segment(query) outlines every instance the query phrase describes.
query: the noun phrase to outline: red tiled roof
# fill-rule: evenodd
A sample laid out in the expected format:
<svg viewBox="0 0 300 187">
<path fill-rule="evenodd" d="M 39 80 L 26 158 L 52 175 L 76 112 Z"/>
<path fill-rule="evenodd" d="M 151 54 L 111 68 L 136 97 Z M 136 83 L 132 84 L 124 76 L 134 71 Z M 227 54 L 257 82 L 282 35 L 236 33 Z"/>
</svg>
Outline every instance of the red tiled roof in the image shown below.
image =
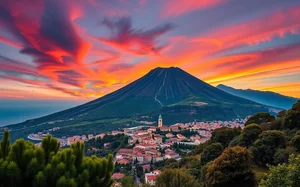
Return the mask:
<svg viewBox="0 0 300 187">
<path fill-rule="evenodd" d="M 121 149 L 117 152 L 120 154 L 132 154 L 133 153 L 133 149 Z"/>
<path fill-rule="evenodd" d="M 124 177 L 125 175 L 122 173 L 114 173 L 112 176 L 113 179 L 120 179 Z"/>
<path fill-rule="evenodd" d="M 158 175 L 148 175 L 147 178 L 147 180 L 156 180 L 157 176 Z"/>
</svg>

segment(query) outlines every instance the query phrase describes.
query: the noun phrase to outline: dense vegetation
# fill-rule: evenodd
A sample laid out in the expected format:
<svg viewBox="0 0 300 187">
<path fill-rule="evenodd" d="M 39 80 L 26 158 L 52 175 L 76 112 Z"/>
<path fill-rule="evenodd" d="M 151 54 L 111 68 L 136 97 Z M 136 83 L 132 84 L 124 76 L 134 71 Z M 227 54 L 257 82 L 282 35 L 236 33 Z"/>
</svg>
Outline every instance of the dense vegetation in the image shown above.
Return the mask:
<svg viewBox="0 0 300 187">
<path fill-rule="evenodd" d="M 189 154 L 185 156 L 179 161 L 172 159 L 158 163 L 154 163 L 154 168 L 163 170 L 161 177 L 160 176 L 157 186 L 187 186 L 218 187 L 254 187 L 258 186 L 265 187 L 295 187 L 300 186 L 299 180 L 300 176 L 300 100 L 290 110 L 280 112 L 276 118 L 267 113 L 259 113 L 249 118 L 244 129 L 232 129 L 225 127 L 214 130 L 211 139 L 205 143 L 198 146 Z M 181 176 L 188 178 L 191 183 L 185 182 L 179 184 Z"/>
<path fill-rule="evenodd" d="M 22 139 L 17 140 L 14 144 L 10 145 L 9 132 L 5 131 L 3 138 L 0 144 L 0 186 L 4 187 L 15 186 L 21 186 L 28 187 L 32 186 L 41 187 L 51 187 L 55 186 L 60 187 L 75 187 L 80 186 L 89 187 L 110 186 L 114 182 L 111 178 L 114 167 L 112 154 L 107 157 L 109 158 L 101 158 L 93 156 L 89 157 L 84 157 L 84 144 L 78 142 L 72 145 L 70 148 L 59 150 L 60 143 L 55 139 L 50 136 L 45 137 L 41 143 L 41 147 L 36 146 L 30 142 Z"/>
</svg>

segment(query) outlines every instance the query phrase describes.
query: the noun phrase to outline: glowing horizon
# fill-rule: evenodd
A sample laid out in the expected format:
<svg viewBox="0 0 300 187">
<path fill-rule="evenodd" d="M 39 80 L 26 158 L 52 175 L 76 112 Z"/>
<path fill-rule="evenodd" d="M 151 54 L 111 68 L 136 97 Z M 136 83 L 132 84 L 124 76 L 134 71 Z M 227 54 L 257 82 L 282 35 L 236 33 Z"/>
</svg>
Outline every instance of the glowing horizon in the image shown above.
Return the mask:
<svg viewBox="0 0 300 187">
<path fill-rule="evenodd" d="M 188 1 L 180 0 L 132 0 L 113 0 L 109 1 L 97 0 L 37 0 L 32 6 L 25 0 L 11 0 L 6 2 L 0 2 L 0 99 L 11 99 L 28 100 L 32 99 L 49 100 L 90 100 L 104 95 L 116 90 L 141 77 L 154 68 L 176 66 L 212 85 L 224 84 L 239 89 L 252 89 L 266 91 L 273 91 L 284 95 L 300 98 L 300 3 L 296 0 L 279 1 L 271 0 L 260 1 L 220 0 L 192 0 Z"/>
</svg>

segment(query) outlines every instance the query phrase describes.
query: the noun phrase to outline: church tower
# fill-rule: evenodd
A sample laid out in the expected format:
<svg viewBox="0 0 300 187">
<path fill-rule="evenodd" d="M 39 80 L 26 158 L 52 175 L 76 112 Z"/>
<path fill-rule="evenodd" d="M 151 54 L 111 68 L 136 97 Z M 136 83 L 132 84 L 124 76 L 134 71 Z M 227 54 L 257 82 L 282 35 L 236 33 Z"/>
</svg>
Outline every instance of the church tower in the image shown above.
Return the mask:
<svg viewBox="0 0 300 187">
<path fill-rule="evenodd" d="M 162 127 L 163 123 L 162 121 L 162 117 L 163 116 L 159 115 L 158 122 L 158 128 Z"/>
</svg>

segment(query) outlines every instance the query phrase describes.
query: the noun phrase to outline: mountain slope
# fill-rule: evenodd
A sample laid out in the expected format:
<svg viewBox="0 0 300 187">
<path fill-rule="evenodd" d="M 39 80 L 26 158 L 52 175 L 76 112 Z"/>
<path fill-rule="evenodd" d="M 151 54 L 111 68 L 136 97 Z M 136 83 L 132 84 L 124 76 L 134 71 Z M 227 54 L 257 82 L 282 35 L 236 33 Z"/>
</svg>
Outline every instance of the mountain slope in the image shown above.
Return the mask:
<svg viewBox="0 0 300 187">
<path fill-rule="evenodd" d="M 119 127 L 125 123 L 136 124 L 136 121 L 144 120 L 151 121 L 155 121 L 160 112 L 164 117 L 164 122 L 171 124 L 178 122 L 185 122 L 197 120 L 218 120 L 233 119 L 239 117 L 244 117 L 260 111 L 267 111 L 267 109 L 259 104 L 249 100 L 234 96 L 212 86 L 187 73 L 179 68 L 172 67 L 170 68 L 157 68 L 152 70 L 144 76 L 139 79 L 116 91 L 106 95 L 100 98 L 79 106 L 40 118 L 29 120 L 23 123 L 10 126 L 8 127 L 15 130 L 22 129 L 35 131 L 57 126 L 64 127 L 65 134 L 70 134 L 71 131 L 76 131 L 76 133 L 89 132 L 111 128 L 111 123 Z"/>
<path fill-rule="evenodd" d="M 224 85 L 221 84 L 216 87 L 230 94 L 243 98 L 259 103 L 263 104 L 264 105 L 271 106 L 284 109 L 288 109 L 292 107 L 294 103 L 296 103 L 298 99 L 291 97 L 282 95 L 274 92 L 266 91 L 261 91 L 248 89 L 246 90 L 241 89 L 237 89 Z"/>
</svg>

